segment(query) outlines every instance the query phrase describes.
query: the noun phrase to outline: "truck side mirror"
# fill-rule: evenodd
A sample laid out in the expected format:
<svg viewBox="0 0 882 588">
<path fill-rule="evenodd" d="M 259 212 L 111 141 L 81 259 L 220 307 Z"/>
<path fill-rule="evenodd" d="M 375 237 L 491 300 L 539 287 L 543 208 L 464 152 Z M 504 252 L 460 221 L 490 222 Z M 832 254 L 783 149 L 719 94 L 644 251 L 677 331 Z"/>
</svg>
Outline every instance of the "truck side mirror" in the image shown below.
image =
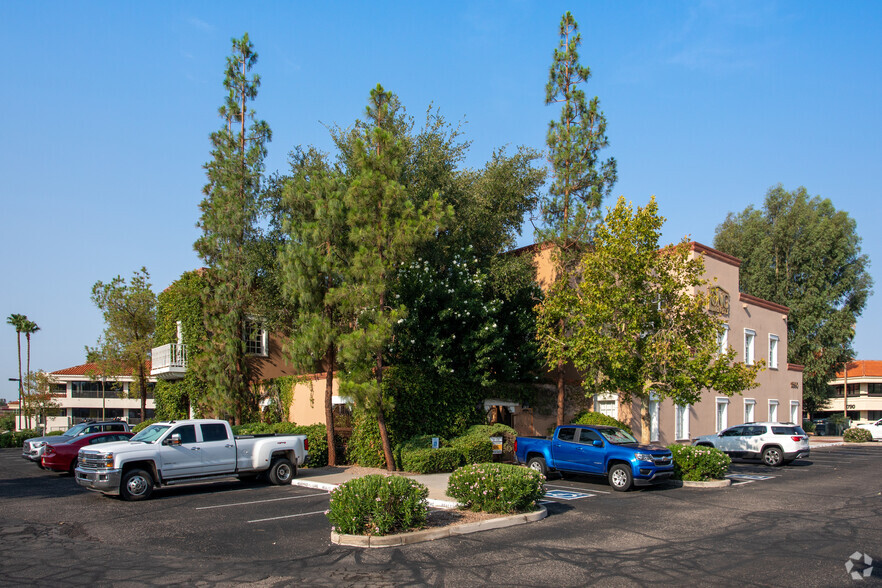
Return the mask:
<svg viewBox="0 0 882 588">
<path fill-rule="evenodd" d="M 178 445 L 182 444 L 181 443 L 181 438 L 180 434 L 172 434 L 164 443 L 171 446 Z"/>
<path fill-rule="evenodd" d="M 593 440 L 592 445 L 599 448 L 603 447 L 604 445 L 603 441 L 599 440 Z"/>
</svg>

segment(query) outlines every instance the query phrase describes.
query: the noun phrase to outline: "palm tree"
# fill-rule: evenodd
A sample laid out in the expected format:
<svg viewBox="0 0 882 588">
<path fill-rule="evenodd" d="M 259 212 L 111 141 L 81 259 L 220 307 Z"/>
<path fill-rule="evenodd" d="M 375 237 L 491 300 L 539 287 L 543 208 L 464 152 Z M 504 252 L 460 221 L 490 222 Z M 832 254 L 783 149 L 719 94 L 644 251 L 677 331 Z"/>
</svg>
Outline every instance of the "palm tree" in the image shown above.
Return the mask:
<svg viewBox="0 0 882 588">
<path fill-rule="evenodd" d="M 18 369 L 19 375 L 18 379 L 19 387 L 19 417 L 21 417 L 22 411 L 22 378 L 21 345 L 21 335 L 28 320 L 26 315 L 16 314 L 11 314 L 7 319 L 7 323 L 15 328 L 17 334 L 18 344 Z M 21 423 L 17 423 L 17 426 L 21 426 Z"/>
<path fill-rule="evenodd" d="M 25 316 L 25 320 L 22 326 L 22 332 L 25 333 L 27 344 L 27 380 L 29 383 L 29 388 L 28 393 L 30 393 L 30 365 L 31 335 L 41 329 L 35 322 L 28 320 Z M 30 413 L 28 413 L 28 428 L 30 428 Z"/>
</svg>

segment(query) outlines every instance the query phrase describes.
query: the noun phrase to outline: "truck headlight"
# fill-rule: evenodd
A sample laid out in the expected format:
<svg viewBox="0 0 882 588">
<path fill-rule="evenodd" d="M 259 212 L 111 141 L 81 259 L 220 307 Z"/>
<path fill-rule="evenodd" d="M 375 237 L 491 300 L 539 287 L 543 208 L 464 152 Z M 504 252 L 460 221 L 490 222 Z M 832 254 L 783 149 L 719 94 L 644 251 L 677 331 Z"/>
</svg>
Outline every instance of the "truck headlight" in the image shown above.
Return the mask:
<svg viewBox="0 0 882 588">
<path fill-rule="evenodd" d="M 114 456 L 112 452 L 104 455 L 101 461 L 104 468 L 112 469 L 114 464 L 113 461 Z"/>
<path fill-rule="evenodd" d="M 635 453 L 635 458 L 640 461 L 652 462 L 654 460 L 653 459 L 652 455 L 644 453 Z"/>
</svg>

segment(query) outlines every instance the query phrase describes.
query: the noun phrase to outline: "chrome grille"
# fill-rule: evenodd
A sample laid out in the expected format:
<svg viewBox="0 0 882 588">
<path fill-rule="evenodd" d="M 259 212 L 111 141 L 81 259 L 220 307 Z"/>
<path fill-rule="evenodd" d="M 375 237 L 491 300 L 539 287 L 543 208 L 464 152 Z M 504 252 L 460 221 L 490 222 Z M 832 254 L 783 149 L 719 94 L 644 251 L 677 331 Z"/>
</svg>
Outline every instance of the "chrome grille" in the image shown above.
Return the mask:
<svg viewBox="0 0 882 588">
<path fill-rule="evenodd" d="M 78 466 L 84 469 L 104 469 L 105 459 L 105 454 L 98 452 L 81 450 L 78 455 Z"/>
</svg>

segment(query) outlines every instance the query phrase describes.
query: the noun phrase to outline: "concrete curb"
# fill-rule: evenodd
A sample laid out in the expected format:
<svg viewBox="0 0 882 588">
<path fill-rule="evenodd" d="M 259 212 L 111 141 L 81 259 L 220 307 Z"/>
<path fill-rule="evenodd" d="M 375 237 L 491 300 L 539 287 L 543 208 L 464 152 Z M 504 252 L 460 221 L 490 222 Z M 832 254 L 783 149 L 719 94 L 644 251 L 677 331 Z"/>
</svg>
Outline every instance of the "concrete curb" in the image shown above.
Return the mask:
<svg viewBox="0 0 882 588">
<path fill-rule="evenodd" d="M 723 480 L 699 481 L 671 480 L 669 483 L 677 487 L 707 488 L 708 489 L 728 487 L 732 485 L 732 479 L 725 479 Z"/>
<path fill-rule="evenodd" d="M 300 479 L 294 478 L 290 485 L 322 490 L 330 492 L 336 488 L 338 484 L 327 483 L 311 481 L 307 479 Z M 442 509 L 450 509 L 457 508 L 458 504 L 456 501 L 449 501 L 427 498 L 426 502 L 430 507 Z"/>
<path fill-rule="evenodd" d="M 371 548 L 377 548 L 407 545 L 454 536 L 468 534 L 488 530 L 503 528 L 537 521 L 545 518 L 548 514 L 546 507 L 540 506 L 539 510 L 530 513 L 522 514 L 436 529 L 432 529 L 382 536 L 368 536 L 331 533 L 331 542 L 338 545 Z"/>
</svg>

